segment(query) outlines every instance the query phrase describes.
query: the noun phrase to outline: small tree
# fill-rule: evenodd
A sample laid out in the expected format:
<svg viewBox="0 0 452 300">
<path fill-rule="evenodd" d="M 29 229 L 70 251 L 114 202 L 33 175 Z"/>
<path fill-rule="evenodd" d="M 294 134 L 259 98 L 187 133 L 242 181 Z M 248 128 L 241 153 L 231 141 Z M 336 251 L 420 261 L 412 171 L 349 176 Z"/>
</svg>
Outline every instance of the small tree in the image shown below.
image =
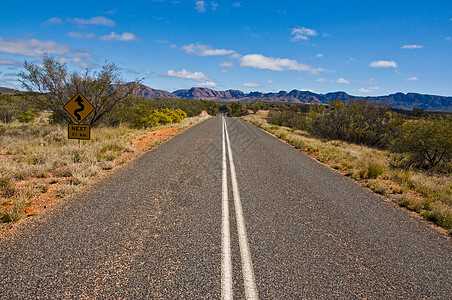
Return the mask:
<svg viewBox="0 0 452 300">
<path fill-rule="evenodd" d="M 241 115 L 246 111 L 247 107 L 245 104 L 239 102 L 235 102 L 230 105 L 231 109 L 229 113 L 231 117 L 236 117 Z"/>
<path fill-rule="evenodd" d="M 125 99 L 128 95 L 132 94 L 138 83 L 133 83 L 125 85 L 120 78 L 120 73 L 117 66 L 112 63 L 107 63 L 102 66 L 100 71 L 92 73 L 87 69 L 85 73 L 81 75 L 75 72 L 69 74 L 65 64 L 50 56 L 44 56 L 42 65 L 26 61 L 24 63 L 25 72 L 20 72 L 19 76 L 23 85 L 28 91 L 40 93 L 36 97 L 43 95 L 48 109 L 61 118 L 69 122 L 73 122 L 68 113 L 62 107 L 78 92 L 82 93 L 93 105 L 95 109 L 87 118 L 84 123 L 93 125 L 101 119 L 105 114 L 109 112 L 119 103 Z"/>
<path fill-rule="evenodd" d="M 393 147 L 395 151 L 409 154 L 412 160 L 415 164 L 429 168 L 433 168 L 442 162 L 449 161 L 452 157 L 452 118 L 433 120 L 425 120 L 409 121 L 403 124 L 399 137 L 395 142 Z"/>
<path fill-rule="evenodd" d="M 310 132 L 322 138 L 343 140 L 349 142 L 367 145 L 372 147 L 387 148 L 401 124 L 403 120 L 399 117 L 386 106 L 382 105 L 377 106 L 375 103 L 362 99 L 358 101 L 351 100 L 347 103 L 338 100 L 330 101 L 328 107 L 320 105 L 315 105 L 311 107 L 309 115 L 309 128 Z"/>
</svg>

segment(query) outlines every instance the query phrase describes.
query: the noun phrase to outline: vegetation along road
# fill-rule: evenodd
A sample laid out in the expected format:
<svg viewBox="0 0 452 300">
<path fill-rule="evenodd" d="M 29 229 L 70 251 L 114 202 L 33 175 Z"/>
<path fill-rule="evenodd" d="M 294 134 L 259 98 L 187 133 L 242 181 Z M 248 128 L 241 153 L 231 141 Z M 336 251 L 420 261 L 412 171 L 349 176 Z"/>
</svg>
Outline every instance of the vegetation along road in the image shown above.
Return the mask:
<svg viewBox="0 0 452 300">
<path fill-rule="evenodd" d="M 258 299 L 374 298 L 379 299 L 415 298 L 450 299 L 452 288 L 452 245 L 450 239 L 421 220 L 336 172 L 326 167 L 254 126 L 235 118 L 213 117 L 187 130 L 76 194 L 55 205 L 43 214 L 19 224 L 0 238 L 0 299 L 71 298 L 182 299 Z"/>
</svg>

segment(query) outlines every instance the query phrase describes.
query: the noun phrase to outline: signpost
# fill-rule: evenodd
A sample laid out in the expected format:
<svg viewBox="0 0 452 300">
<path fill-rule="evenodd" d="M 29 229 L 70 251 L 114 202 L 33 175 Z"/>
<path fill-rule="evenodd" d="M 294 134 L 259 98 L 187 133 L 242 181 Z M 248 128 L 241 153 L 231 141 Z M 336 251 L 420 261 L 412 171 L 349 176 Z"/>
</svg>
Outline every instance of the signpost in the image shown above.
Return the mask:
<svg viewBox="0 0 452 300">
<path fill-rule="evenodd" d="M 76 124 L 68 124 L 68 138 L 70 139 L 89 140 L 90 140 L 90 125 Z"/>
<path fill-rule="evenodd" d="M 68 139 L 79 139 L 79 146 L 81 140 L 90 140 L 90 125 L 79 124 L 96 108 L 80 93 L 77 93 L 74 97 L 65 104 L 64 108 L 72 117 L 78 124 L 68 124 Z"/>
</svg>

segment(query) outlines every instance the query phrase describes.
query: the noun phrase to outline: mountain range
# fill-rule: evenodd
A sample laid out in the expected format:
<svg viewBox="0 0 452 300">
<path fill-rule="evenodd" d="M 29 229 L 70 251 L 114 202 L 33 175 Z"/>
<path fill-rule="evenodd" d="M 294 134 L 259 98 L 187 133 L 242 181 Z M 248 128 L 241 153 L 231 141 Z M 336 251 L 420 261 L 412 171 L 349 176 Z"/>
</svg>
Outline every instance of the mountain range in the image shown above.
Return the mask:
<svg viewBox="0 0 452 300">
<path fill-rule="evenodd" d="M 196 87 L 189 89 L 177 90 L 171 93 L 166 91 L 154 89 L 141 84 L 136 91 L 136 95 L 145 98 L 160 98 L 165 97 L 170 98 L 197 99 L 226 102 L 244 102 L 263 101 L 268 102 L 326 104 L 331 100 L 340 100 L 345 101 L 353 99 L 368 99 L 366 100 L 385 103 L 393 108 L 409 110 L 416 108 L 432 111 L 445 111 L 452 112 L 452 97 L 414 93 L 398 93 L 382 96 L 370 96 L 366 97 L 349 95 L 345 92 L 334 92 L 323 94 L 306 91 L 294 90 L 289 92 L 283 91 L 275 93 L 271 92 L 269 93 L 255 92 L 245 93 L 239 90 L 216 91 L 208 88 Z"/>
<path fill-rule="evenodd" d="M 218 91 L 207 88 L 197 87 L 170 92 L 162 90 L 154 89 L 140 83 L 135 92 L 137 96 L 150 99 L 155 98 L 169 98 L 198 99 L 223 102 L 235 102 L 237 101 L 246 103 L 256 101 L 290 103 L 328 104 L 329 100 L 340 100 L 345 101 L 353 99 L 363 99 L 384 103 L 393 108 L 400 109 L 410 110 L 414 108 L 418 108 L 430 111 L 441 111 L 452 112 L 452 97 L 433 95 L 414 93 L 398 93 L 382 96 L 368 96 L 366 97 L 350 95 L 342 91 L 323 94 L 306 91 L 294 90 L 289 92 L 281 91 L 276 93 L 272 92 L 268 93 L 256 92 L 245 93 L 239 90 L 234 90 Z M 12 94 L 21 92 L 8 88 L 0 88 L 0 94 Z"/>
</svg>

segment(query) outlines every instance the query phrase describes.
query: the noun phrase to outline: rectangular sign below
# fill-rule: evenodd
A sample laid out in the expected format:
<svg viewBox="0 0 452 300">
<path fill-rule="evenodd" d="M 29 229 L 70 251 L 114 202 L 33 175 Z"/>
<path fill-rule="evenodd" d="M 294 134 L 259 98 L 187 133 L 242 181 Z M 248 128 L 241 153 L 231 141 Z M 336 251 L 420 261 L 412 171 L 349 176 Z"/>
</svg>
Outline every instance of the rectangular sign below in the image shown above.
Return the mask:
<svg viewBox="0 0 452 300">
<path fill-rule="evenodd" d="M 90 140 L 90 125 L 72 124 L 68 124 L 68 138 L 71 139 Z"/>
</svg>

